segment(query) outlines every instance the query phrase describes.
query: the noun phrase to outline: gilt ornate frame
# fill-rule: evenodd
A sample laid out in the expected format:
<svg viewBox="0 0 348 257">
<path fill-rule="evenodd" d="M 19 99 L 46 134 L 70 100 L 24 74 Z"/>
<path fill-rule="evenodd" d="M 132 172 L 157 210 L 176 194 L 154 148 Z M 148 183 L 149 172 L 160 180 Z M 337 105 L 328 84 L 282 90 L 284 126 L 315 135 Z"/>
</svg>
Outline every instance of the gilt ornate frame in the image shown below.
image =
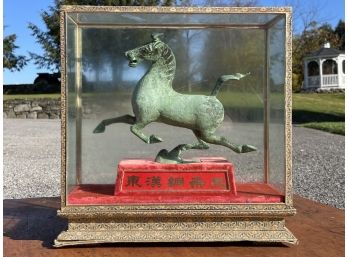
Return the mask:
<svg viewBox="0 0 348 257">
<path fill-rule="evenodd" d="M 246 240 L 251 241 L 284 242 L 295 244 L 297 240 L 285 226 L 285 217 L 293 215 L 297 212 L 293 207 L 292 184 L 292 139 L 291 116 L 292 92 L 291 88 L 292 64 L 292 41 L 291 28 L 292 20 L 290 7 L 195 7 L 138 7 L 94 6 L 62 6 L 60 12 L 61 71 L 61 204 L 61 208 L 58 212 L 59 217 L 68 218 L 69 224 L 68 230 L 61 233 L 55 241 L 55 247 L 71 245 L 113 242 L 153 242 L 164 241 L 168 242 L 189 241 L 239 241 Z M 195 13 L 211 14 L 232 13 L 241 13 L 280 14 L 285 16 L 286 35 L 285 58 L 286 62 L 285 77 L 285 180 L 286 184 L 285 191 L 285 203 L 269 204 L 166 204 L 85 206 L 67 205 L 66 200 L 66 140 L 67 136 L 66 109 L 66 24 L 65 19 L 68 12 L 106 12 L 117 13 L 121 12 L 136 13 L 182 13 L 186 14 Z"/>
</svg>

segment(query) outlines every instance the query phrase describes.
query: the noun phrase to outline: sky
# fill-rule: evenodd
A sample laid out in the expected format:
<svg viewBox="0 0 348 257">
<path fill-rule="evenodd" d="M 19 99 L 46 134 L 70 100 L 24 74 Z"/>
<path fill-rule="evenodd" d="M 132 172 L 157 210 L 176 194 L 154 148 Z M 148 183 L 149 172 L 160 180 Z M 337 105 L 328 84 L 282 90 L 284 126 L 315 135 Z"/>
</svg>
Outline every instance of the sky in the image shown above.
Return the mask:
<svg viewBox="0 0 348 257">
<path fill-rule="evenodd" d="M 35 38 L 31 36 L 31 32 L 28 28 L 28 23 L 30 22 L 35 24 L 42 29 L 46 29 L 41 19 L 40 14 L 43 10 L 47 10 L 48 6 L 53 5 L 53 0 L 4 0 L 4 23 L 4 36 L 15 33 L 17 36 L 16 45 L 20 47 L 14 52 L 18 55 L 24 55 L 29 56 L 28 52 L 33 52 L 39 54 L 43 52 L 40 45 L 35 42 Z M 317 9 L 318 13 L 318 18 L 322 21 L 329 22 L 334 28 L 340 19 L 344 20 L 344 0 L 258 0 L 259 6 L 282 6 L 292 4 L 294 7 L 296 13 L 300 13 L 310 9 Z M 45 69 L 38 69 L 31 61 L 20 71 L 11 72 L 7 70 L 4 70 L 3 79 L 4 84 L 11 84 L 32 83 L 36 77 L 38 72 L 50 72 Z M 294 17 L 294 27 L 295 31 L 301 31 L 302 27 L 301 19 Z"/>
</svg>

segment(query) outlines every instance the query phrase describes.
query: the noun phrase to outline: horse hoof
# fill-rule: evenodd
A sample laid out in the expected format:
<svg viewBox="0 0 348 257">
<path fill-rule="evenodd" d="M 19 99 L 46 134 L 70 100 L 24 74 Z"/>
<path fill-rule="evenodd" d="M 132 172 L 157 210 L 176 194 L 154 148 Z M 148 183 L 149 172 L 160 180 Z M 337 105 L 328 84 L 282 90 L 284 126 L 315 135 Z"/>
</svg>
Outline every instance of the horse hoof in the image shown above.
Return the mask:
<svg viewBox="0 0 348 257">
<path fill-rule="evenodd" d="M 158 143 L 163 141 L 161 138 L 154 135 L 151 135 L 149 138 L 148 142 L 149 144 Z"/>
<path fill-rule="evenodd" d="M 255 151 L 257 150 L 257 148 L 253 146 L 249 145 L 244 145 L 243 144 L 241 153 L 245 153 Z"/>
<path fill-rule="evenodd" d="M 105 130 L 105 126 L 103 124 L 99 124 L 93 131 L 93 133 L 103 133 Z"/>
<path fill-rule="evenodd" d="M 173 156 L 170 151 L 169 153 L 166 149 L 162 149 L 157 155 L 155 159 L 155 162 L 167 164 L 177 164 L 184 163 L 184 161 L 178 156 Z"/>
</svg>

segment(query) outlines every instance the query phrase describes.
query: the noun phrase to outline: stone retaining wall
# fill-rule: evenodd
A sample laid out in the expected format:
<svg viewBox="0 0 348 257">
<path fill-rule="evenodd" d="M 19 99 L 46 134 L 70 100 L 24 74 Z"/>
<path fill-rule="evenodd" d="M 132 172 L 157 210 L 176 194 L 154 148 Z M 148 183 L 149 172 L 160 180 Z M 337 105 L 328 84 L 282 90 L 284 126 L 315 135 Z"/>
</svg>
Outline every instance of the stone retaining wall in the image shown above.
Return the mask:
<svg viewBox="0 0 348 257">
<path fill-rule="evenodd" d="M 60 119 L 60 100 L 45 99 L 27 100 L 20 100 L 14 99 L 16 100 L 3 100 L 3 118 L 20 118 L 24 119 L 28 118 L 33 119 Z"/>
</svg>

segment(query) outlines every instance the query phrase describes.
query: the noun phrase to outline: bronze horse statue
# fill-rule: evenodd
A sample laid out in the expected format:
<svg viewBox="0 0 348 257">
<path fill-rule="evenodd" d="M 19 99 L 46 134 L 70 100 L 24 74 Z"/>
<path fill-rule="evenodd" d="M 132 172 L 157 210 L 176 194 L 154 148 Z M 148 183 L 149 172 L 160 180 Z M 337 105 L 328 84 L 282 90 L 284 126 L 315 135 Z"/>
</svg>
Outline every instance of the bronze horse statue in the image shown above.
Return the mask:
<svg viewBox="0 0 348 257">
<path fill-rule="evenodd" d="M 248 145 L 240 145 L 229 142 L 225 137 L 215 135 L 215 131 L 222 124 L 224 117 L 224 107 L 216 97 L 221 87 L 225 81 L 232 80 L 239 80 L 249 74 L 223 75 L 218 79 L 214 88 L 209 96 L 203 95 L 189 95 L 176 92 L 172 87 L 172 83 L 175 75 L 176 65 L 175 57 L 168 45 L 162 42 L 159 37 L 163 34 L 152 34 L 152 42 L 128 51 L 125 54 L 129 60 L 129 67 L 135 67 L 143 60 L 152 61 L 152 66 L 137 84 L 132 96 L 132 103 L 133 111 L 135 116 L 127 115 L 115 118 L 103 120 L 95 129 L 93 133 L 99 133 L 104 132 L 106 126 L 115 123 L 127 123 L 132 125 L 130 128 L 131 132 L 148 144 L 162 142 L 161 138 L 155 135 L 146 136 L 142 131 L 145 126 L 152 122 L 161 122 L 169 125 L 186 128 L 192 130 L 198 141 L 197 143 L 179 145 L 169 152 L 164 149 L 159 152 L 155 161 L 167 163 L 185 163 L 181 157 L 182 151 L 190 149 L 208 149 L 209 147 L 207 143 L 221 145 L 229 148 L 237 153 L 244 153 L 257 150 L 254 146 Z"/>
</svg>

